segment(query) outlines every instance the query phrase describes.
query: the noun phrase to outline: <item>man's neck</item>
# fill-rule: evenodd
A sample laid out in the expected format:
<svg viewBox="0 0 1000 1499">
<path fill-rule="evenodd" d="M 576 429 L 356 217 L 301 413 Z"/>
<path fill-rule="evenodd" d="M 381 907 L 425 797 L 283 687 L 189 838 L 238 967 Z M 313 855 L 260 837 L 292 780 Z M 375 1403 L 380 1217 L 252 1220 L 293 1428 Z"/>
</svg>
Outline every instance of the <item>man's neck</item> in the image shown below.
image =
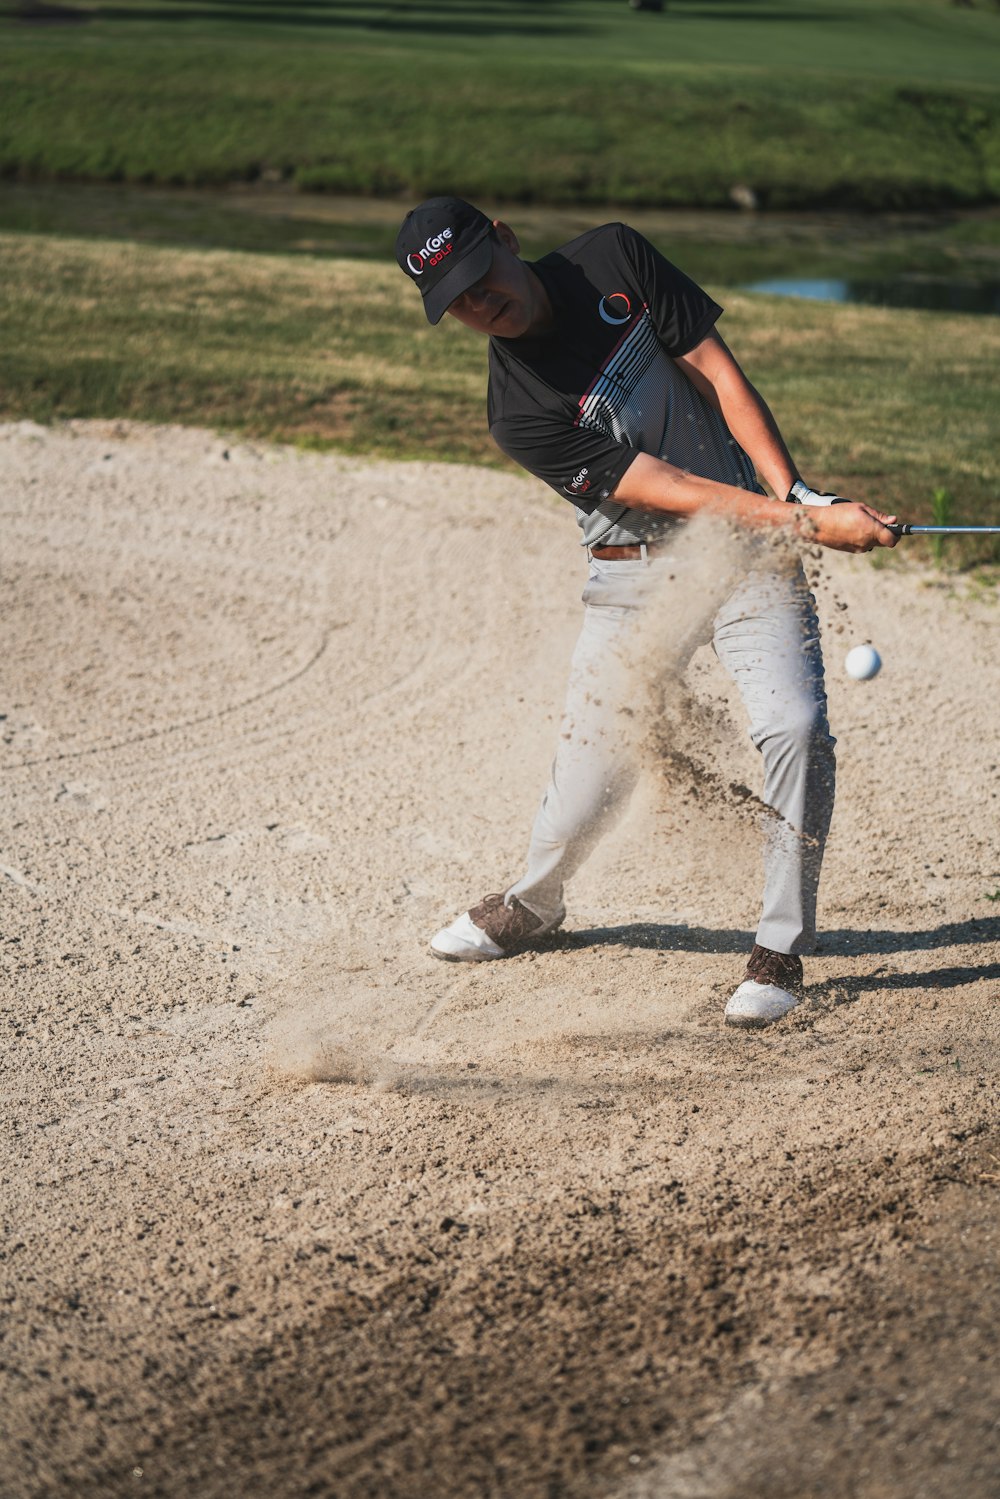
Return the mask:
<svg viewBox="0 0 1000 1499">
<path fill-rule="evenodd" d="M 534 315 L 529 327 L 521 337 L 540 337 L 553 330 L 555 322 L 554 312 L 549 296 L 542 280 L 530 266 L 525 266 L 535 297 Z"/>
</svg>

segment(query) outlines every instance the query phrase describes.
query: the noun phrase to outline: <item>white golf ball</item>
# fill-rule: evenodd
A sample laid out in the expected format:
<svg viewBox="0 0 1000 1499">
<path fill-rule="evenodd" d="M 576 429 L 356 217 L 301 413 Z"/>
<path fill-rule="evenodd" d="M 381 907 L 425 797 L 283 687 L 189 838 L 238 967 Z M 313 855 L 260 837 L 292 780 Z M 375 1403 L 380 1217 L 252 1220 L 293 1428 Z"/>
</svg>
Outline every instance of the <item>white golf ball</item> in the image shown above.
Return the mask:
<svg viewBox="0 0 1000 1499">
<path fill-rule="evenodd" d="M 881 658 L 877 650 L 870 644 L 864 644 L 853 647 L 847 654 L 844 664 L 845 670 L 849 677 L 856 680 L 871 680 L 879 671 L 882 664 Z"/>
</svg>

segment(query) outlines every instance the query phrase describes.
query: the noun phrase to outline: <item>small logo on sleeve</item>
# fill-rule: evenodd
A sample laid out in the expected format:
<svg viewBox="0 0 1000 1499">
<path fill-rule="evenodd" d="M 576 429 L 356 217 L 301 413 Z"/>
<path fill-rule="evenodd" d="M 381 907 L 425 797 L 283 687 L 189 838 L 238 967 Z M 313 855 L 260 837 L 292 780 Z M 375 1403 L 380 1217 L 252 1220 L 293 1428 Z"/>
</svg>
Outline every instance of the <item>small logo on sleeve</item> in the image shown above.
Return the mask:
<svg viewBox="0 0 1000 1499">
<path fill-rule="evenodd" d="M 591 488 L 592 481 L 589 477 L 589 469 L 585 466 L 570 480 L 563 486 L 568 494 L 583 495 Z"/>
<path fill-rule="evenodd" d="M 622 325 L 628 321 L 631 315 L 631 306 L 630 299 L 622 292 L 617 292 L 601 298 L 598 305 L 599 315 L 605 323 L 612 325 Z"/>
</svg>

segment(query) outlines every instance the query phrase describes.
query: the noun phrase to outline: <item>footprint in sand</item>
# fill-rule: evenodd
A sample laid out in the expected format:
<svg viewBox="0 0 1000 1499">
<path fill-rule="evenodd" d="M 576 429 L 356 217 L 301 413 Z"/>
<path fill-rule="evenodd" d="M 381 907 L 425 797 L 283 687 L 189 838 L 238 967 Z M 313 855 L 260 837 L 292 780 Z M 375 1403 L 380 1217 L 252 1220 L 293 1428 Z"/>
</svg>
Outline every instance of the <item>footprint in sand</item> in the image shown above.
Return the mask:
<svg viewBox="0 0 1000 1499">
<path fill-rule="evenodd" d="M 246 839 L 246 834 L 235 831 L 222 833 L 197 841 L 190 842 L 185 845 L 186 852 L 198 858 L 233 859 L 242 852 Z"/>
<path fill-rule="evenodd" d="M 33 719 L 13 713 L 0 713 L 0 742 L 19 753 L 30 754 L 39 751 L 50 736 L 49 732 Z"/>
<path fill-rule="evenodd" d="M 106 810 L 107 802 L 99 787 L 90 783 L 79 781 L 69 781 L 61 784 L 54 797 L 55 802 L 78 809 L 95 813 Z"/>
<path fill-rule="evenodd" d="M 281 830 L 278 834 L 278 843 L 283 850 L 294 853 L 316 852 L 329 849 L 331 841 L 323 835 L 298 825 Z"/>
</svg>

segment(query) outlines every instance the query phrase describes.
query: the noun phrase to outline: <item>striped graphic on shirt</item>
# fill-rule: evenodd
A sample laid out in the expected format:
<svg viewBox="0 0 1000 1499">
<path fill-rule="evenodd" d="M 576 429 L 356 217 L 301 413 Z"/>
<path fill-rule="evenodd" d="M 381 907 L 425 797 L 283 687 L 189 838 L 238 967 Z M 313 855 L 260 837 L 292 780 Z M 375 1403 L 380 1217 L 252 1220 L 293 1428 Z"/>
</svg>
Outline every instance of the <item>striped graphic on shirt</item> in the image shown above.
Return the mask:
<svg viewBox="0 0 1000 1499">
<path fill-rule="evenodd" d="M 624 435 L 622 419 L 637 388 L 660 350 L 648 309 L 643 311 L 619 342 L 587 391 L 580 400 L 576 424 L 593 428 L 620 438 Z"/>
<path fill-rule="evenodd" d="M 721 417 L 701 397 L 664 350 L 655 332 L 647 307 L 623 335 L 579 403 L 579 413 L 574 423 L 656 455 L 680 468 L 743 488 L 758 488 L 752 462 L 732 436 Z"/>
</svg>

